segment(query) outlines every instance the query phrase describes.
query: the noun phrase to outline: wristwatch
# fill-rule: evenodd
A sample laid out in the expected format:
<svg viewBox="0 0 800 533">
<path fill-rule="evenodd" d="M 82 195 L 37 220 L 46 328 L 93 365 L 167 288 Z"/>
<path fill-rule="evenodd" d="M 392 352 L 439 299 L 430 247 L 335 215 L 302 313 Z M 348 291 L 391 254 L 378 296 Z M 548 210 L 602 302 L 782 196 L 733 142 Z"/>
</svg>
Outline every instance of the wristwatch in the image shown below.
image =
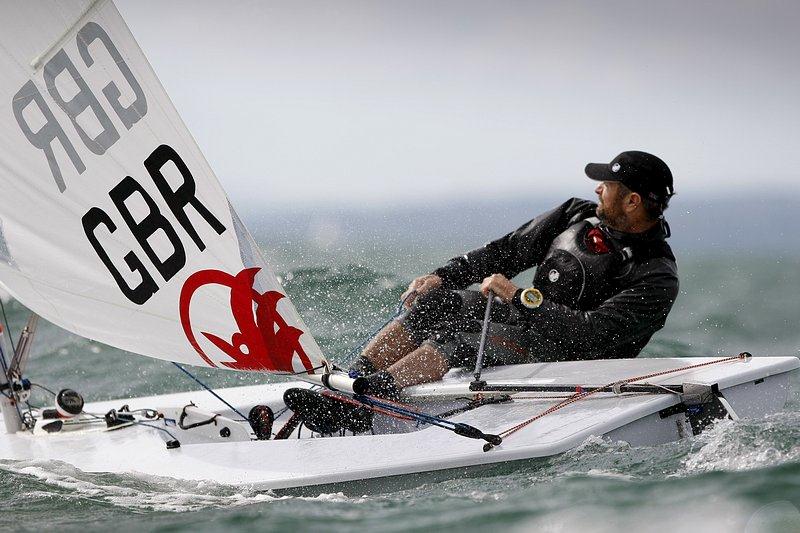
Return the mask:
<svg viewBox="0 0 800 533">
<path fill-rule="evenodd" d="M 542 303 L 544 299 L 542 293 L 537 288 L 531 287 L 526 289 L 522 290 L 519 297 L 522 305 L 527 308 L 532 309 L 538 308 Z"/>
</svg>

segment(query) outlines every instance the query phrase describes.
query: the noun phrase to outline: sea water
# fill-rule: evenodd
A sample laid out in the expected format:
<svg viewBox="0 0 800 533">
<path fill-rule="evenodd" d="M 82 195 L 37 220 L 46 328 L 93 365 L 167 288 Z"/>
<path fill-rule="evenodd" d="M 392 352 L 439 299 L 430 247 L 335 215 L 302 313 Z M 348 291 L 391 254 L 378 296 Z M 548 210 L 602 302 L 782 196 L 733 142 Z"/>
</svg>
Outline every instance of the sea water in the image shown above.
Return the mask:
<svg viewBox="0 0 800 533">
<path fill-rule="evenodd" d="M 283 530 L 484 531 L 488 529 L 518 531 L 617 531 L 625 527 L 641 531 L 674 531 L 690 526 L 706 531 L 800 531 L 800 384 L 795 374 L 786 411 L 759 420 L 721 421 L 700 436 L 656 447 L 634 447 L 594 437 L 563 455 L 514 467 L 500 467 L 484 475 L 455 478 L 399 490 L 374 491 L 367 494 L 336 493 L 290 496 L 221 485 L 133 475 L 89 474 L 60 463 L 42 461 L 0 462 L 0 529 L 22 531 L 56 528 L 60 531 L 110 530 L 217 531 L 274 531 Z M 399 215 L 308 212 L 283 216 L 251 215 L 244 217 L 321 346 L 336 362 L 344 362 L 353 346 L 395 311 L 398 296 L 414 276 L 431 270 L 446 259 L 524 222 L 529 206 L 510 209 L 485 207 L 465 213 L 465 208 Z M 753 227 L 733 226 L 711 233 L 686 210 L 672 213 L 682 290 L 665 328 L 655 336 L 640 357 L 730 355 L 746 350 L 758 355 L 800 355 L 800 255 L 796 240 L 771 242 L 773 231 L 761 217 L 759 231 L 770 231 L 768 238 L 752 239 Z M 32 380 L 54 389 L 72 387 L 91 400 L 189 390 L 197 387 L 169 363 L 135 356 L 74 336 L 46 322 L 40 324 L 28 373 Z M 271 381 L 269 376 L 197 369 L 197 374 L 213 386 L 233 386 Z M 17 335 L 27 317 L 27 310 L 14 300 L 4 303 L 11 330 Z M 33 401 L 44 404 L 49 398 L 37 391 Z"/>
</svg>

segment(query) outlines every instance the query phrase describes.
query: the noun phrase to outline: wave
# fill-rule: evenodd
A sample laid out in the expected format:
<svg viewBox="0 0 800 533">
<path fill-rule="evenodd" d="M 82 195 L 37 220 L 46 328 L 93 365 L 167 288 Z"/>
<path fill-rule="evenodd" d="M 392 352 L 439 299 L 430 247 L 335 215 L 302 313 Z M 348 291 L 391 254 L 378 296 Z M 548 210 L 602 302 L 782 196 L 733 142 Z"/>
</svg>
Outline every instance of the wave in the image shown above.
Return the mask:
<svg viewBox="0 0 800 533">
<path fill-rule="evenodd" d="M 18 479 L 23 490 L 14 497 L 26 500 L 46 498 L 66 501 L 83 500 L 101 501 L 116 506 L 136 510 L 179 512 L 192 511 L 207 508 L 226 508 L 273 501 L 281 498 L 267 492 L 260 492 L 206 482 L 190 482 L 139 475 L 89 474 L 60 461 L 35 461 L 1 462 L 0 466 L 3 470 L 22 476 L 32 477 L 44 484 L 47 490 L 42 490 L 39 484 L 26 483 L 24 479 Z M 27 484 L 30 488 L 25 490 Z"/>
<path fill-rule="evenodd" d="M 800 413 L 795 411 L 778 413 L 761 419 L 722 420 L 696 437 L 691 451 L 683 461 L 683 471 L 687 474 L 694 474 L 702 472 L 723 471 L 737 472 L 761 469 L 792 463 L 800 464 L 800 446 L 796 446 L 800 439 Z"/>
</svg>

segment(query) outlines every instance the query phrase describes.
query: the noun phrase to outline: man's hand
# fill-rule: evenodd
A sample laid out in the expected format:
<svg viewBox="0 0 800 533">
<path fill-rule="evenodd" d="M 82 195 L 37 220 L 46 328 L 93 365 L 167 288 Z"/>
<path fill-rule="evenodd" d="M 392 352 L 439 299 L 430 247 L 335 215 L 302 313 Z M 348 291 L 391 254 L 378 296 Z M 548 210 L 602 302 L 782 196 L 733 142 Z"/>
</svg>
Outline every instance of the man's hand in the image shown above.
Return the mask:
<svg viewBox="0 0 800 533">
<path fill-rule="evenodd" d="M 416 298 L 442 285 L 442 279 L 438 276 L 434 274 L 428 274 L 414 279 L 410 284 L 408 288 L 401 297 L 405 307 L 409 308 Z"/>
<path fill-rule="evenodd" d="M 515 285 L 502 274 L 493 274 L 483 280 L 480 289 L 484 296 L 488 297 L 489 290 L 491 291 L 505 303 L 510 303 L 514 295 L 519 288 Z"/>
</svg>

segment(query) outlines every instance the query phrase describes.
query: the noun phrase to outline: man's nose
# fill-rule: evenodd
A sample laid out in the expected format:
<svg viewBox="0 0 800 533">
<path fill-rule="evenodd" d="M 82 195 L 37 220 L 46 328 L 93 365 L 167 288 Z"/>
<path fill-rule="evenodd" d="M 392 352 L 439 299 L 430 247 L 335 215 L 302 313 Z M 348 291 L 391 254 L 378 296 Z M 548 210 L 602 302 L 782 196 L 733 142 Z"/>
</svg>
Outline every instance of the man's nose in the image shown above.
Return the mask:
<svg viewBox="0 0 800 533">
<path fill-rule="evenodd" d="M 603 190 L 603 184 L 601 183 L 596 187 L 595 192 L 597 195 L 601 195 Z"/>
</svg>

